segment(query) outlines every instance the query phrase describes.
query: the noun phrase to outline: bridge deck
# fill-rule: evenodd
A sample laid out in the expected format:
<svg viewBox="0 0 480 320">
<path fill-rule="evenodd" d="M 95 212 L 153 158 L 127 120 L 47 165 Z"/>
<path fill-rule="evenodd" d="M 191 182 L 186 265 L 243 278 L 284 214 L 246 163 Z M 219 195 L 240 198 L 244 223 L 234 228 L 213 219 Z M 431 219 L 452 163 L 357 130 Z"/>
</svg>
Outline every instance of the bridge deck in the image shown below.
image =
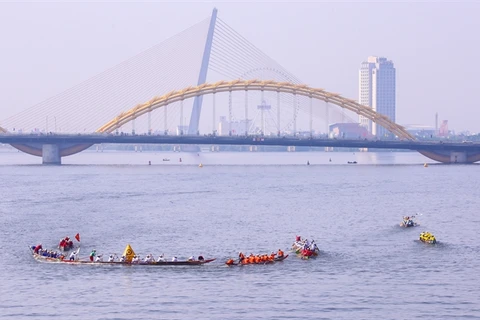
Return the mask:
<svg viewBox="0 0 480 320">
<path fill-rule="evenodd" d="M 182 145 L 186 144 L 211 145 L 253 145 L 276 146 L 333 147 L 358 148 L 391 149 L 402 149 L 436 151 L 444 150 L 455 151 L 459 151 L 480 152 L 480 143 L 428 141 L 388 140 L 369 140 L 333 139 L 298 137 L 276 137 L 234 136 L 193 136 L 187 135 L 183 136 L 165 135 L 124 135 L 102 134 L 73 135 L 59 134 L 42 135 L 30 134 L 23 135 L 17 134 L 0 134 L 0 143 L 13 144 L 128 144 L 169 144 Z"/>
</svg>

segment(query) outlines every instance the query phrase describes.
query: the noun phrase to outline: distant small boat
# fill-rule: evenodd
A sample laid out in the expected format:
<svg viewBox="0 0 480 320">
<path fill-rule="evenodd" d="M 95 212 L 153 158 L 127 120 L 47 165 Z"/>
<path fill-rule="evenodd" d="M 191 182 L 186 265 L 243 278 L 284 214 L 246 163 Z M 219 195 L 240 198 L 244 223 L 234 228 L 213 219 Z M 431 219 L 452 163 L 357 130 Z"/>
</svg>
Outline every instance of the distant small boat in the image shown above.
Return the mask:
<svg viewBox="0 0 480 320">
<path fill-rule="evenodd" d="M 346 163 L 351 164 L 357 164 L 357 161 L 349 161 Z"/>
<path fill-rule="evenodd" d="M 202 168 L 203 166 L 202 162 L 201 164 L 200 162 L 199 167 Z"/>
<path fill-rule="evenodd" d="M 436 244 L 437 242 L 437 241 L 434 235 L 429 232 L 422 232 L 420 235 L 419 240 L 426 243 L 432 244 Z"/>
<path fill-rule="evenodd" d="M 164 158 L 163 161 L 170 161 L 170 159 L 166 158 Z"/>
<path fill-rule="evenodd" d="M 424 163 L 424 167 L 428 167 L 428 163 Z"/>
</svg>

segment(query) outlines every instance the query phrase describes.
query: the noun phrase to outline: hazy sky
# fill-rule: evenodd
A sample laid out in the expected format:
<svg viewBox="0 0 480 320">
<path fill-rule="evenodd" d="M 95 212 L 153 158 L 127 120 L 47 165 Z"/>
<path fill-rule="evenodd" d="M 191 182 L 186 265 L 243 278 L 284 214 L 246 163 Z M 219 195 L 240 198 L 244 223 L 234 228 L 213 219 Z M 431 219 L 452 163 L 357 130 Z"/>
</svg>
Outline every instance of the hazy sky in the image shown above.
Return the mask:
<svg viewBox="0 0 480 320">
<path fill-rule="evenodd" d="M 450 129 L 480 132 L 478 99 L 480 67 L 480 44 L 478 38 L 480 27 L 480 2 L 421 3 L 403 2 L 243 2 L 106 2 L 30 2 L 24 3 L 0 2 L 0 119 L 4 119 L 69 88 L 122 61 L 158 43 L 208 17 L 216 6 L 221 19 L 307 84 L 333 91 L 354 99 L 358 99 L 358 70 L 361 62 L 371 55 L 384 56 L 394 61 L 397 71 L 397 122 L 401 124 L 417 124 L 434 125 L 435 112 L 439 113 L 439 120 L 448 119 Z"/>
</svg>

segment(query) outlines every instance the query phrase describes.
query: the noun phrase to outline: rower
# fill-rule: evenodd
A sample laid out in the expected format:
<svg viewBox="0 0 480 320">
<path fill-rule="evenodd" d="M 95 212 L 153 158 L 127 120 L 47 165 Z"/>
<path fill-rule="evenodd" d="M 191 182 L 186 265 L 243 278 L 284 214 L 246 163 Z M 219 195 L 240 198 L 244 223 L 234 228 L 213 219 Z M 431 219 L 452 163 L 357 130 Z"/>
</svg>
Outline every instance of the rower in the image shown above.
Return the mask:
<svg viewBox="0 0 480 320">
<path fill-rule="evenodd" d="M 245 255 L 241 252 L 239 252 L 239 260 L 240 262 L 244 260 L 245 259 Z"/>
<path fill-rule="evenodd" d="M 204 261 L 204 257 L 200 255 L 199 257 L 198 255 L 198 261 Z"/>
<path fill-rule="evenodd" d="M 177 262 L 178 261 L 176 256 L 175 255 L 172 259 L 172 262 Z"/>
<path fill-rule="evenodd" d="M 134 263 L 138 263 L 139 261 L 139 256 L 135 255 L 133 256 L 135 257 L 133 257 L 131 262 Z"/>
<path fill-rule="evenodd" d="M 111 254 L 108 259 L 108 262 L 114 262 L 114 256 L 115 255 Z"/>
<path fill-rule="evenodd" d="M 280 248 L 277 253 L 278 257 L 278 258 L 282 258 L 284 255 L 284 253 Z"/>
<path fill-rule="evenodd" d="M 70 254 L 69 259 L 71 261 L 75 261 L 76 259 L 77 252 L 75 251 L 74 251 Z"/>
<path fill-rule="evenodd" d="M 120 257 L 120 262 L 125 262 L 126 260 L 126 258 L 123 254 L 121 258 Z"/>
<path fill-rule="evenodd" d="M 42 244 L 38 244 L 34 249 L 33 252 L 37 254 L 39 254 L 39 250 L 43 249 L 42 246 Z"/>
<path fill-rule="evenodd" d="M 96 255 L 96 249 L 93 249 L 91 253 L 90 254 L 89 258 L 91 262 L 93 262 Z"/>
<path fill-rule="evenodd" d="M 193 262 L 191 261 L 195 261 L 195 260 L 194 256 L 190 256 L 188 259 L 188 261 Z"/>
<path fill-rule="evenodd" d="M 103 255 L 99 255 L 95 257 L 95 262 L 103 262 Z"/>
<path fill-rule="evenodd" d="M 166 261 L 164 255 L 165 254 L 162 254 L 158 257 L 157 262 L 165 262 Z"/>
</svg>

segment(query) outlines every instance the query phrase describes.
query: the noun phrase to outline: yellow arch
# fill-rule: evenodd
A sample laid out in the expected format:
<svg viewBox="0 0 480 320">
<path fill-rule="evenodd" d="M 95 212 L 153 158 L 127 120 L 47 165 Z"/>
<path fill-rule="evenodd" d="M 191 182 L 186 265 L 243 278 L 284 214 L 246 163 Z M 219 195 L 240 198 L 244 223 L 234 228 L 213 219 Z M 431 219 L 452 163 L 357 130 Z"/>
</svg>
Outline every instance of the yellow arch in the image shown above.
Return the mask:
<svg viewBox="0 0 480 320">
<path fill-rule="evenodd" d="M 184 90 L 172 91 L 160 97 L 155 97 L 149 101 L 138 105 L 127 111 L 122 113 L 95 131 L 98 132 L 110 133 L 132 120 L 146 113 L 169 104 L 197 96 L 222 92 L 251 90 L 260 91 L 270 91 L 294 94 L 309 97 L 331 103 L 364 116 L 382 126 L 402 139 L 415 140 L 413 136 L 405 130 L 405 128 L 393 122 L 385 116 L 376 112 L 370 108 L 362 105 L 351 99 L 345 98 L 338 94 L 329 92 L 323 89 L 309 87 L 306 85 L 299 85 L 287 82 L 279 82 L 271 80 L 235 80 L 233 81 L 221 81 L 214 83 L 206 83 L 198 86 L 185 88 Z"/>
</svg>

